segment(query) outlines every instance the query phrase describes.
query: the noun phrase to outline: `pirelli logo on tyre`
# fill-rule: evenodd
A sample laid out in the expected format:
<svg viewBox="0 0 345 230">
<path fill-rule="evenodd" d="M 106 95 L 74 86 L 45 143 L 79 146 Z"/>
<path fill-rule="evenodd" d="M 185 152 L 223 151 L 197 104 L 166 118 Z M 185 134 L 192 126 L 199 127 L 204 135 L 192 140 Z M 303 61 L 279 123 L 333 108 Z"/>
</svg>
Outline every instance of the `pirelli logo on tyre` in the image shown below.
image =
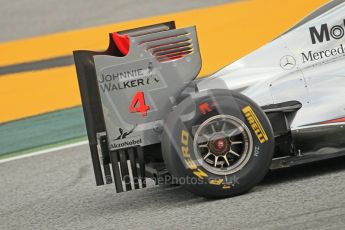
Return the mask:
<svg viewBox="0 0 345 230">
<path fill-rule="evenodd" d="M 252 128 L 261 144 L 266 143 L 264 142 L 268 141 L 268 137 L 266 133 L 256 115 L 250 106 L 246 106 L 246 107 L 242 109 L 242 111 L 245 116 L 251 127 Z"/>
</svg>

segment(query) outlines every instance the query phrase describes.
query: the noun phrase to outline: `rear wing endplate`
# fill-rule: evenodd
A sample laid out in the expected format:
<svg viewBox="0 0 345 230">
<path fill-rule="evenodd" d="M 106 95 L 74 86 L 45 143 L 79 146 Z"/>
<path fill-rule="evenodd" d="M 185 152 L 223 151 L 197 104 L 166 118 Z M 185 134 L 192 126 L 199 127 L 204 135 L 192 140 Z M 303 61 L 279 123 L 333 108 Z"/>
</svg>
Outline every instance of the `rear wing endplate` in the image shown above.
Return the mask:
<svg viewBox="0 0 345 230">
<path fill-rule="evenodd" d="M 162 124 L 164 116 L 174 103 L 175 99 L 179 94 L 199 73 L 201 66 L 201 61 L 195 28 L 176 29 L 175 23 L 172 21 L 109 34 L 109 47 L 105 52 L 85 51 L 74 51 L 74 57 L 85 119 L 91 154 L 97 185 L 103 185 L 106 177 L 107 183 L 111 182 L 110 163 L 111 165 L 110 153 L 128 148 L 144 146 L 159 143 L 159 134 L 154 130 Z M 131 108 L 132 99 L 141 93 L 145 94 L 146 100 L 149 105 L 147 111 L 137 111 Z M 124 161 L 130 160 L 128 156 Z"/>
</svg>

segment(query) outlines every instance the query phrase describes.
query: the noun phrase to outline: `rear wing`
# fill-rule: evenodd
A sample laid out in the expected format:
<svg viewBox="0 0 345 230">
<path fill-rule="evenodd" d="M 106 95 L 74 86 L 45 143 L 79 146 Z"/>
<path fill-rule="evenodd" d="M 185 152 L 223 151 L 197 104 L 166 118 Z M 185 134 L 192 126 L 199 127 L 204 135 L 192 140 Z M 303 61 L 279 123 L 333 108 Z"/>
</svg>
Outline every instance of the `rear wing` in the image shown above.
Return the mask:
<svg viewBox="0 0 345 230">
<path fill-rule="evenodd" d="M 134 148 L 140 165 L 144 165 L 141 147 L 160 143 L 160 130 L 162 129 L 164 117 L 174 104 L 181 91 L 198 75 L 201 67 L 201 60 L 195 27 L 176 29 L 174 22 L 162 23 L 109 34 L 109 47 L 105 52 L 85 51 L 74 51 L 74 56 L 90 148 L 97 185 L 103 185 L 105 176 L 107 183 L 112 182 L 109 163 L 112 164 L 111 153 L 126 152 L 126 156 L 123 160 L 124 165 L 130 158 L 130 148 Z M 117 174 L 117 164 L 112 166 L 115 183 L 121 183 L 116 180 Z M 116 156 L 121 159 L 121 154 Z M 122 178 L 124 173 L 121 171 Z"/>
</svg>

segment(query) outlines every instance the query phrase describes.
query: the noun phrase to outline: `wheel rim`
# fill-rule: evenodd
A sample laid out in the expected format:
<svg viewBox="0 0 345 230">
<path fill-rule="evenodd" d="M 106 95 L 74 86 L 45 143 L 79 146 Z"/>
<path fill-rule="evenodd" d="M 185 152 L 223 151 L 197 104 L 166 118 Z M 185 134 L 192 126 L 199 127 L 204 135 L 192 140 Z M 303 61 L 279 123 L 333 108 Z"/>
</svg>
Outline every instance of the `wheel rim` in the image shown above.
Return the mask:
<svg viewBox="0 0 345 230">
<path fill-rule="evenodd" d="M 197 154 L 197 159 L 200 165 L 201 165 L 207 170 L 212 173 L 220 175 L 226 175 L 234 173 L 242 169 L 246 165 L 250 158 L 252 153 L 252 136 L 248 128 L 244 122 L 237 118 L 229 115 L 219 115 L 210 118 L 197 127 L 195 132 L 193 145 L 194 149 Z"/>
</svg>

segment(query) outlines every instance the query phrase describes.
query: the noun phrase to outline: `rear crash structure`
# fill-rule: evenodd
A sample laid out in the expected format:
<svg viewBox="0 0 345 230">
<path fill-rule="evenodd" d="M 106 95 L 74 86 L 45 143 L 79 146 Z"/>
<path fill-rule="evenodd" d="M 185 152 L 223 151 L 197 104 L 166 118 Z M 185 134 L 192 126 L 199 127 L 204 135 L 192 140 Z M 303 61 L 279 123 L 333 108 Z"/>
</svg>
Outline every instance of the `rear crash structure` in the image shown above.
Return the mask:
<svg viewBox="0 0 345 230">
<path fill-rule="evenodd" d="M 175 183 L 183 185 L 186 189 L 198 195 L 211 198 L 227 197 L 242 194 L 260 182 L 269 170 L 345 155 L 345 104 L 342 99 L 345 95 L 344 45 L 345 23 L 343 16 L 345 5 L 344 1 L 333 1 L 316 11 L 280 37 L 207 78 L 196 79 L 201 68 L 201 60 L 196 27 L 176 29 L 174 21 L 109 34 L 109 47 L 105 52 L 75 51 L 74 55 L 96 181 L 97 185 L 114 183 L 117 193 L 146 187 L 146 178 L 154 178 L 157 183 Z"/>
</svg>

